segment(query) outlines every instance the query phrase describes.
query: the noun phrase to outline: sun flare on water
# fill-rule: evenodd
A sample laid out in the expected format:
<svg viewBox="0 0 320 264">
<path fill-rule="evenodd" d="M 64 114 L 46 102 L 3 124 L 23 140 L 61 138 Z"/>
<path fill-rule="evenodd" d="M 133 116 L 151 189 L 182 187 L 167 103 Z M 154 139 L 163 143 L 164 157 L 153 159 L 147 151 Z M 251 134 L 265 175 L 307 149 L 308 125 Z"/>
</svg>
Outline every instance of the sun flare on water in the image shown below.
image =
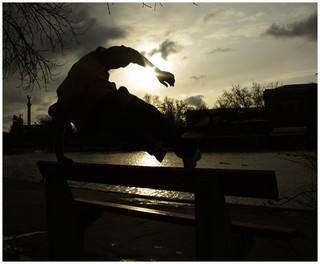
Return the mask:
<svg viewBox="0 0 320 264">
<path fill-rule="evenodd" d="M 145 152 L 142 152 L 140 156 L 139 154 L 139 157 L 136 162 L 137 162 L 138 165 L 143 166 L 161 166 L 161 163 L 158 162 L 154 156 L 152 156 L 149 154 Z"/>
</svg>

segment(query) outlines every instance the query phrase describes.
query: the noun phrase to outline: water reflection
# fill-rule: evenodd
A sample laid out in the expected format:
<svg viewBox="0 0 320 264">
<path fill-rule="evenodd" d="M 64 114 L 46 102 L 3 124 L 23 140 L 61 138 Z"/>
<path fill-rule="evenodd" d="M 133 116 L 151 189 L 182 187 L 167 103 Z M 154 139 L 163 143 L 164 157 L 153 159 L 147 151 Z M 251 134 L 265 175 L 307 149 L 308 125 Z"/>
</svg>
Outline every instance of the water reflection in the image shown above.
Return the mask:
<svg viewBox="0 0 320 264">
<path fill-rule="evenodd" d="M 298 196 L 299 201 L 291 200 L 290 204 L 285 204 L 286 207 L 300 207 L 301 200 L 305 200 L 307 194 L 310 194 L 310 186 L 317 186 L 317 171 L 304 164 L 305 160 L 301 160 L 297 153 L 285 153 L 285 155 L 277 152 L 262 152 L 228 153 L 204 153 L 203 157 L 200 161 L 197 167 L 201 168 L 244 169 L 244 163 L 246 169 L 272 170 L 276 171 L 278 186 L 280 194 L 280 198 L 295 197 L 302 192 L 306 194 Z M 76 162 L 81 162 L 105 164 L 139 165 L 148 166 L 182 167 L 182 161 L 172 152 L 168 152 L 162 163 L 159 163 L 156 158 L 142 151 L 137 152 L 115 153 L 68 153 L 68 156 Z M 3 155 L 3 177 L 16 180 L 24 181 L 39 182 L 42 178 L 36 163 L 40 160 L 55 160 L 54 153 L 29 153 L 18 155 Z M 171 199 L 193 200 L 193 194 L 138 188 L 134 188 L 114 186 L 83 184 L 81 187 L 98 190 L 123 192 L 140 195 L 160 197 L 165 197 Z M 238 203 L 255 204 L 258 202 L 252 200 L 244 202 L 242 198 L 227 197 L 227 201 Z M 312 155 L 316 157 L 316 153 L 304 153 Z M 312 199 L 316 200 L 313 196 L 317 193 L 312 192 Z"/>
<path fill-rule="evenodd" d="M 161 166 L 161 164 L 155 157 L 150 155 L 146 152 L 139 152 L 134 156 L 134 160 L 135 159 L 133 163 L 137 165 L 144 166 Z"/>
</svg>

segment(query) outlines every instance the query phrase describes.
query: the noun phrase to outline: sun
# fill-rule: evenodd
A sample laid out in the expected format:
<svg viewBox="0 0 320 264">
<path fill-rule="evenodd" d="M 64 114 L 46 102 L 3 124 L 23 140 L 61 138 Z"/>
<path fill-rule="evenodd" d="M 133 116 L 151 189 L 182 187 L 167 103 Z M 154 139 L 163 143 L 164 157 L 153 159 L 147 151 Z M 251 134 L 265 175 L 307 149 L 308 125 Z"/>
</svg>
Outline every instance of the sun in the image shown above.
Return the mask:
<svg viewBox="0 0 320 264">
<path fill-rule="evenodd" d="M 159 69 L 167 71 L 169 70 L 169 66 L 170 66 L 168 61 L 166 61 L 160 56 L 162 55 L 156 54 L 150 58 L 147 58 L 151 61 L 150 62 L 154 64 L 154 66 L 158 67 Z"/>
<path fill-rule="evenodd" d="M 131 73 L 132 79 L 134 81 L 140 84 L 142 89 L 143 88 L 154 89 L 161 87 L 162 85 L 158 80 L 155 73 L 154 68 L 150 67 L 142 67 L 137 65 L 133 65 Z M 156 55 L 149 58 L 148 58 L 153 65 L 161 70 L 164 70 L 168 71 L 168 63 L 163 60 L 160 55 Z"/>
<path fill-rule="evenodd" d="M 157 78 L 153 68 L 149 67 L 143 67 L 136 65 L 136 68 L 135 66 L 133 70 L 132 68 L 131 75 L 132 81 L 138 84 L 142 88 L 146 88 L 150 89 L 155 88 L 158 86 L 159 86 L 159 82 Z"/>
<path fill-rule="evenodd" d="M 109 81 L 117 83 L 117 87 L 124 86 L 134 93 L 142 93 L 150 91 L 155 92 L 159 89 L 163 89 L 162 85 L 157 78 L 153 67 L 143 67 L 139 65 L 131 63 L 125 68 L 118 69 L 111 72 Z M 168 63 L 159 56 L 155 55 L 150 58 L 148 58 L 153 65 L 161 70 L 168 71 Z"/>
</svg>

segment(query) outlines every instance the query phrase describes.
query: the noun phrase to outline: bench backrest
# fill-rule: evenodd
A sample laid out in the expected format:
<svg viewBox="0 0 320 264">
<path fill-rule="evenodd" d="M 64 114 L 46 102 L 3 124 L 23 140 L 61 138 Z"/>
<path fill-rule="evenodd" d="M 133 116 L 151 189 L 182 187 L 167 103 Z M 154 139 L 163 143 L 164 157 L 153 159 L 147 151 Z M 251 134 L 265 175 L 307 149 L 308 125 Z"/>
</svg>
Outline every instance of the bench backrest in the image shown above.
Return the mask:
<svg viewBox="0 0 320 264">
<path fill-rule="evenodd" d="M 125 186 L 157 189 L 186 192 L 196 192 L 197 185 L 200 181 L 203 184 L 215 182 L 218 177 L 224 195 L 232 196 L 249 197 L 271 199 L 278 199 L 278 190 L 275 172 L 268 170 L 249 170 L 227 169 L 213 169 L 199 168 L 191 169 L 168 167 L 152 167 L 140 166 L 120 165 L 77 163 L 73 164 L 61 166 L 67 180 Z M 48 161 L 39 161 L 38 166 L 43 176 L 45 176 L 47 170 L 57 166 L 58 162 Z"/>
<path fill-rule="evenodd" d="M 235 247 L 233 233 L 256 235 L 262 235 L 270 237 L 291 238 L 297 236 L 297 230 L 291 230 L 275 227 L 267 227 L 245 223 L 231 221 L 226 204 L 224 195 L 246 197 L 252 197 L 270 199 L 278 199 L 278 192 L 275 172 L 267 170 L 207 169 L 203 168 L 187 169 L 183 168 L 161 167 L 77 163 L 62 165 L 52 161 L 39 161 L 38 166 L 42 174 L 46 179 L 46 190 L 49 250 L 52 259 L 63 259 L 67 256 L 77 256 L 78 252 L 82 252 L 83 243 L 77 244 L 83 233 L 83 221 L 88 221 L 79 218 L 72 206 L 79 205 L 88 208 L 118 213 L 181 224 L 194 225 L 195 229 L 195 251 L 197 260 L 224 260 L 237 259 L 237 251 Z M 163 211 L 147 208 L 101 201 L 74 198 L 66 180 L 105 184 L 147 188 L 195 193 L 195 201 L 194 212 L 184 214 Z M 65 243 L 61 245 L 61 237 L 71 233 L 70 240 L 62 239 Z M 68 245 L 76 245 L 71 253 Z M 94 214 L 87 219 L 93 219 Z M 81 232 L 77 229 L 80 224 Z"/>
</svg>

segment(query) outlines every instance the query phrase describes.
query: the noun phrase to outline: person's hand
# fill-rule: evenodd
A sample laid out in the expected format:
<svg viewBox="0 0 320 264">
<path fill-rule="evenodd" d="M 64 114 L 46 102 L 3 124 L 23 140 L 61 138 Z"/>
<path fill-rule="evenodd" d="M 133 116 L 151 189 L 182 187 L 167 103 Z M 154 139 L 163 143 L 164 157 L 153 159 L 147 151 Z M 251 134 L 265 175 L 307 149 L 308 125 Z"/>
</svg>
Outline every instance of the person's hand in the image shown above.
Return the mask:
<svg viewBox="0 0 320 264">
<path fill-rule="evenodd" d="M 156 75 L 160 83 L 161 83 L 167 87 L 169 86 L 167 85 L 174 86 L 175 80 L 175 78 L 173 74 L 169 72 L 162 71 L 158 69 L 154 72 L 156 72 Z"/>
</svg>

